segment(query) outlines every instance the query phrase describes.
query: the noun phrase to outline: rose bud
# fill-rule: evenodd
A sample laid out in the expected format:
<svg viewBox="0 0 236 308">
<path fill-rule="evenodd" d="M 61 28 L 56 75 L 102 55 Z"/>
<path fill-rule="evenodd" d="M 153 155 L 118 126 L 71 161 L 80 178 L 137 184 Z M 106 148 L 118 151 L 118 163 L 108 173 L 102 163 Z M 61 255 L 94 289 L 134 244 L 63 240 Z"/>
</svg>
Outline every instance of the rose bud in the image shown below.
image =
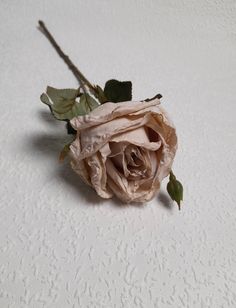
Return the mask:
<svg viewBox="0 0 236 308">
<path fill-rule="evenodd" d="M 183 188 L 182 184 L 178 181 L 172 171 L 170 173 L 169 181 L 167 185 L 167 190 L 172 200 L 177 202 L 180 211 L 180 203 L 183 199 Z"/>
</svg>

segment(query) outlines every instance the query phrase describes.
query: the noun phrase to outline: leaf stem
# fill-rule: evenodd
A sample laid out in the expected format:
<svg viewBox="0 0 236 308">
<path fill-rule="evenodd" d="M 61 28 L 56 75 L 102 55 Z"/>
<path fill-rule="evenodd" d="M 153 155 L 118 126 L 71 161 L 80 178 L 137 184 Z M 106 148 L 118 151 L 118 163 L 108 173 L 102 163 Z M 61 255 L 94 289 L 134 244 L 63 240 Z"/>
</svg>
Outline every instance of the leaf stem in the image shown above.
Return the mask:
<svg viewBox="0 0 236 308">
<path fill-rule="evenodd" d="M 39 28 L 44 35 L 45 35 L 57 52 L 67 65 L 68 67 L 72 72 L 78 81 L 81 86 L 82 90 L 83 88 L 84 93 L 86 93 L 85 85 L 90 89 L 92 93 L 97 93 L 97 89 L 93 86 L 81 72 L 74 64 L 67 55 L 63 52 L 61 48 L 57 43 L 52 35 L 47 28 L 43 21 L 39 20 L 38 22 L 39 24 Z"/>
</svg>

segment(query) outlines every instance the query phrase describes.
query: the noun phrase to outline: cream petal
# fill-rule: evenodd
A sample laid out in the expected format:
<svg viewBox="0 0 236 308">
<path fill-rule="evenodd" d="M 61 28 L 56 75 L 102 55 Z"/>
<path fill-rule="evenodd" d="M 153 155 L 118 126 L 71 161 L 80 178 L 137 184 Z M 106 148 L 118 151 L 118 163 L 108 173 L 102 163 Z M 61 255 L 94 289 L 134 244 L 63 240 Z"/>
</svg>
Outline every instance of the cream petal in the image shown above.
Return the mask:
<svg viewBox="0 0 236 308">
<path fill-rule="evenodd" d="M 95 190 L 96 190 L 97 194 L 104 198 L 111 198 L 113 195 L 111 191 L 107 187 L 107 178 L 106 169 L 105 165 L 106 157 L 102 156 L 100 152 L 99 152 L 86 159 L 87 163 L 90 167 L 90 171 L 91 183 Z"/>
<path fill-rule="evenodd" d="M 156 106 L 160 104 L 160 99 L 155 99 L 148 102 L 142 101 L 144 102 L 138 102 L 130 101 L 118 103 L 107 102 L 107 103 L 101 105 L 88 114 L 83 116 L 79 116 L 72 119 L 70 122 L 73 128 L 77 130 L 81 130 L 90 127 L 105 123 L 114 119 L 118 117 L 122 117 L 128 115 L 129 116 L 138 111 L 143 112 L 152 106 Z"/>
<path fill-rule="evenodd" d="M 132 149 L 130 153 L 135 153 L 135 157 L 139 160 L 138 163 L 133 163 L 132 159 L 136 159 L 134 158 L 129 158 L 129 154 L 128 152 L 127 161 L 128 161 L 127 166 L 129 173 L 128 180 L 136 180 L 136 181 L 144 179 L 148 179 L 153 178 L 154 175 L 156 171 L 158 165 L 157 163 L 157 159 L 156 152 L 150 151 L 147 150 L 142 148 L 138 149 L 139 148 L 133 149 Z"/>
<path fill-rule="evenodd" d="M 113 157 L 119 155 L 124 154 L 124 152 L 128 144 L 127 142 L 118 142 L 120 143 L 113 142 L 109 142 L 109 145 L 111 152 L 109 155 L 109 157 Z"/>
<path fill-rule="evenodd" d="M 115 181 L 111 179 L 108 179 L 108 184 L 111 189 L 117 197 L 121 200 L 126 203 L 135 202 L 142 203 L 151 200 L 158 191 L 159 188 L 155 189 L 154 190 L 151 184 L 147 185 L 139 186 L 139 183 L 138 183 L 134 181 L 130 183 L 130 191 L 126 192 L 124 192 L 120 186 Z M 152 184 L 152 181 L 148 181 L 151 182 Z M 136 188 L 139 187 L 139 189 Z"/>
<path fill-rule="evenodd" d="M 127 118 L 117 118 L 110 122 L 105 123 L 98 126 L 91 127 L 85 130 L 80 131 L 81 151 L 80 155 L 80 159 L 87 157 L 98 151 L 101 147 L 107 143 L 107 142 L 112 141 L 112 137 L 117 134 L 120 134 L 124 132 L 128 132 L 130 130 L 135 129 L 141 126 L 143 126 L 146 121 L 146 116 L 142 117 L 139 117 L 135 120 Z"/>
<path fill-rule="evenodd" d="M 74 171 L 81 176 L 85 183 L 93 187 L 100 196 L 104 198 L 111 198 L 113 195 L 111 191 L 107 187 L 107 176 L 105 164 L 107 156 L 110 154 L 109 146 L 107 145 L 100 149 L 100 151 L 94 155 L 86 159 L 80 160 L 78 158 L 80 154 L 80 141 L 78 137 L 71 145 L 70 148 L 71 166 Z"/>
<path fill-rule="evenodd" d="M 139 117 L 135 119 L 125 118 L 117 118 L 110 122 L 106 123 L 80 131 L 80 135 L 81 147 L 82 148 L 79 159 L 82 159 L 91 155 L 97 151 L 105 144 L 110 141 L 114 141 L 115 135 L 121 134 L 125 132 L 125 133 L 143 126 L 147 126 L 151 127 L 154 131 L 161 132 L 163 129 L 158 127 L 158 123 L 153 119 L 151 114 L 148 113 L 143 116 Z M 147 142 L 145 143 L 141 141 L 140 145 L 150 149 L 151 150 L 155 150 L 160 147 L 161 143 L 159 142 Z"/>
<path fill-rule="evenodd" d="M 106 162 L 107 171 L 107 175 L 115 182 L 116 182 L 118 186 L 120 186 L 123 191 L 126 192 L 127 192 L 128 186 L 128 182 L 127 180 L 122 173 L 118 171 L 111 160 L 111 159 L 108 158 Z"/>
<path fill-rule="evenodd" d="M 125 157 L 124 153 L 127 146 L 127 143 L 120 143 L 110 142 L 109 144 L 111 151 L 109 157 L 114 164 L 119 170 L 123 170 L 124 176 L 128 178 L 129 172 L 126 165 Z"/>
<path fill-rule="evenodd" d="M 152 185 L 153 179 L 148 179 L 136 181 L 127 181 L 123 174 L 122 174 L 116 169 L 114 165 L 109 158 L 106 163 L 107 171 L 108 176 L 107 183 L 109 187 L 118 198 L 127 203 L 132 202 L 144 202 L 148 201 L 153 198 L 153 197 L 159 188 L 159 185 Z"/>
<path fill-rule="evenodd" d="M 149 151 L 149 156 L 151 167 L 151 176 L 155 176 L 154 175 L 158 167 L 158 163 L 159 164 L 156 152 L 151 151 L 150 153 Z"/>
<path fill-rule="evenodd" d="M 132 113 L 133 116 L 137 115 L 141 115 L 144 113 L 151 113 L 156 115 L 160 117 L 160 122 L 165 122 L 163 123 L 173 128 L 175 128 L 175 127 L 167 111 L 159 104 L 153 104 L 149 106 L 148 105 L 145 109 L 141 110 L 143 109 L 135 110 L 137 111 Z"/>
<path fill-rule="evenodd" d="M 77 138 L 75 140 L 70 146 L 70 150 L 71 166 L 74 171 L 81 176 L 81 177 L 85 183 L 91 186 L 90 176 L 88 170 L 88 168 L 86 162 L 82 160 L 78 160 L 81 150 L 80 143 L 79 134 L 77 134 Z"/>
<path fill-rule="evenodd" d="M 111 141 L 116 142 L 126 142 L 134 144 L 141 147 L 145 148 L 149 150 L 155 151 L 159 149 L 161 145 L 161 140 L 160 140 L 156 142 L 150 142 L 147 131 L 146 131 L 145 127 L 141 126 L 132 130 L 126 131 L 112 137 Z"/>
</svg>

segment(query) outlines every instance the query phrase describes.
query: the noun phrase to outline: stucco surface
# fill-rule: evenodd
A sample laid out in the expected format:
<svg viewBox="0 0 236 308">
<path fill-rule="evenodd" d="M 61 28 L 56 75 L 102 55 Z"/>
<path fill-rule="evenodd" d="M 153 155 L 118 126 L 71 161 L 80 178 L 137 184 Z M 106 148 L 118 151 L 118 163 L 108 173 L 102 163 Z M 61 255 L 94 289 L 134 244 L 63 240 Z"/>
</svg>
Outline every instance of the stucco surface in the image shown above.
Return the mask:
<svg viewBox="0 0 236 308">
<path fill-rule="evenodd" d="M 110 308 L 166 308 L 171 307 L 208 308 L 236 307 L 236 141 L 236 86 L 236 1 L 196 1 L 123 1 L 12 1 L 0 0 L 0 98 L 1 102 L 0 167 L 0 307 L 65 308 L 69 307 Z M 151 97 L 160 92 L 163 96 L 162 103 L 171 116 L 177 128 L 179 140 L 179 147 L 173 169 L 185 186 L 184 201 L 181 212 L 170 201 L 165 191 L 166 181 L 158 198 L 141 207 L 135 206 L 123 206 L 116 200 L 104 201 L 98 198 L 92 190 L 84 185 L 67 164 L 59 164 L 57 160 L 59 151 L 67 141 L 63 123 L 55 122 L 44 105 L 40 102 L 39 97 L 48 85 L 60 88 L 77 86 L 76 80 L 42 34 L 36 28 L 38 19 L 43 19 L 63 48 L 91 81 L 103 86 L 107 79 L 133 80 L 133 95 L 136 100 Z"/>
</svg>

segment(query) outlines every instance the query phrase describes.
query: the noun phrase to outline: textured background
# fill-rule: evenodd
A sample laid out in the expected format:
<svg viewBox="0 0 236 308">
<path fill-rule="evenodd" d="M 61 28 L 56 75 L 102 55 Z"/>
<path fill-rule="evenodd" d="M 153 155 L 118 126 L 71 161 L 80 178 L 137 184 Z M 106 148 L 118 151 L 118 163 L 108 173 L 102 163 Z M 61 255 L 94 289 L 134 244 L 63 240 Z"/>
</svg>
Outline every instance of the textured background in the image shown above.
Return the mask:
<svg viewBox="0 0 236 308">
<path fill-rule="evenodd" d="M 235 194 L 236 174 L 236 123 L 235 119 L 236 77 L 236 2 L 228 0 L 196 1 L 179 0 L 131 1 L 14 1 L 0 0 L 0 89 L 1 111 L 0 160 L 1 175 L 0 180 L 0 307 L 64 308 L 68 307 L 109 308 L 131 308 L 236 307 L 236 198 Z M 67 164 L 61 165 L 57 162 L 58 153 L 67 140 L 62 123 L 54 122 L 47 109 L 40 102 L 39 97 L 48 84 L 57 87 L 76 87 L 77 83 L 73 76 L 42 34 L 36 29 L 37 19 L 43 19 L 65 50 L 91 81 L 103 85 L 107 79 L 114 77 L 124 80 L 132 80 L 135 100 L 153 96 L 159 92 L 163 94 L 162 104 L 172 116 L 178 130 L 179 148 L 174 167 L 175 172 L 185 185 L 185 199 L 181 213 L 170 201 L 165 192 L 166 180 L 159 198 L 142 207 L 132 206 L 122 206 L 116 201 L 105 201 L 98 199 L 93 191 L 83 185 Z"/>
</svg>

